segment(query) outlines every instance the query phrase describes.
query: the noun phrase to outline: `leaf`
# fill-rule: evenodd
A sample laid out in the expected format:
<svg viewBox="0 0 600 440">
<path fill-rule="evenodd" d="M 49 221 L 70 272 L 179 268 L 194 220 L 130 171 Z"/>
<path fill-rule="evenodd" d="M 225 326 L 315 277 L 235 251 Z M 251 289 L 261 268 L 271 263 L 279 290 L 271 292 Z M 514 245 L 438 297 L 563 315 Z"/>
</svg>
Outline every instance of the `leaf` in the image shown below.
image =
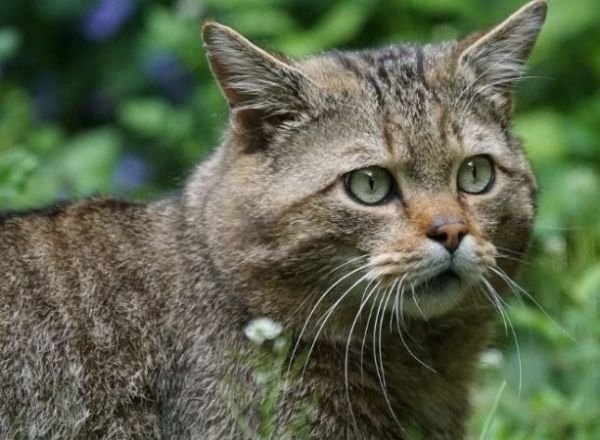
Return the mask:
<svg viewBox="0 0 600 440">
<path fill-rule="evenodd" d="M 559 114 L 550 109 L 541 109 L 517 116 L 514 122 L 514 129 L 516 133 L 523 137 L 524 146 L 532 161 L 537 164 L 542 164 L 548 162 L 557 162 L 563 159 L 567 156 L 567 147 L 564 141 L 564 132 L 562 128 L 563 120 Z"/>
<path fill-rule="evenodd" d="M 276 45 L 278 48 L 291 55 L 303 55 L 307 53 L 317 52 L 325 48 L 344 45 L 353 37 L 357 35 L 370 14 L 370 3 L 366 3 L 361 1 L 351 1 L 353 2 L 338 3 L 325 14 L 313 29 L 302 34 L 292 34 L 281 39 Z"/>
<path fill-rule="evenodd" d="M 11 57 L 17 50 L 20 45 L 21 38 L 19 33 L 17 29 L 13 28 L 0 28 L 0 62 L 4 61 Z"/>
<path fill-rule="evenodd" d="M 118 115 L 119 119 L 126 127 L 143 136 L 159 137 L 164 131 L 166 125 L 166 121 L 171 110 L 170 106 L 163 100 L 149 98 L 145 99 L 142 98 L 126 102 L 121 108 Z"/>
<path fill-rule="evenodd" d="M 62 159 L 62 174 L 69 188 L 74 192 L 75 196 L 87 195 L 97 192 L 107 192 L 110 187 L 110 178 L 116 162 L 121 145 L 121 139 L 115 131 L 110 129 L 97 129 L 75 137 L 68 145 Z"/>
<path fill-rule="evenodd" d="M 586 270 L 581 278 L 574 287 L 575 297 L 581 302 L 582 306 L 587 306 L 592 307 L 600 301 L 600 264 L 597 263 Z"/>
</svg>

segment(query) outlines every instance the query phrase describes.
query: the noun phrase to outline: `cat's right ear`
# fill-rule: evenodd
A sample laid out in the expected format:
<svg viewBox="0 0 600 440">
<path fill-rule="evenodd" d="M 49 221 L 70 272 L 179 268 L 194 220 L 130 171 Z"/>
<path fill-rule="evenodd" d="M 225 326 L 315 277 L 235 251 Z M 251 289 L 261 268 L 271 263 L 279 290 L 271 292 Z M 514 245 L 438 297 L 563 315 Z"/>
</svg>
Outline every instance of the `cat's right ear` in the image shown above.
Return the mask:
<svg viewBox="0 0 600 440">
<path fill-rule="evenodd" d="M 545 19 L 548 5 L 546 0 L 533 0 L 528 3 L 502 22 L 488 31 L 475 34 L 460 41 L 458 47 L 461 51 L 457 64 L 460 74 L 468 78 L 471 88 L 477 93 L 487 92 L 497 102 L 500 108 L 504 108 L 504 113 L 510 113 L 510 96 L 513 88 L 520 78 L 525 68 L 525 63 L 531 52 Z"/>
<path fill-rule="evenodd" d="M 279 121 L 290 119 L 307 109 L 307 92 L 311 87 L 311 81 L 299 70 L 282 57 L 276 56 L 258 47 L 230 28 L 214 22 L 207 22 L 201 30 L 211 70 L 229 104 L 235 123 L 246 125 L 254 129 L 261 125 L 275 124 Z"/>
</svg>

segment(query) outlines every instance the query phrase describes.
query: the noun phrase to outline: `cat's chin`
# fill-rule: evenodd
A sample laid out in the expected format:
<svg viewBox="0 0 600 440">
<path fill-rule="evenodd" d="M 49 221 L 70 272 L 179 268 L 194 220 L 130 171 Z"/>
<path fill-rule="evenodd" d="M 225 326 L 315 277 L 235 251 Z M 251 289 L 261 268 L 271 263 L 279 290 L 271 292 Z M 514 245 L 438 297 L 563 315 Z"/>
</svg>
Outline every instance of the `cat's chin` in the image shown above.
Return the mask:
<svg viewBox="0 0 600 440">
<path fill-rule="evenodd" d="M 407 289 L 406 289 L 401 299 L 401 304 L 398 305 L 401 309 L 402 314 L 419 319 L 425 319 L 441 315 L 450 311 L 456 307 L 465 296 L 469 286 L 467 282 L 455 272 L 451 270 L 446 270 Z"/>
</svg>

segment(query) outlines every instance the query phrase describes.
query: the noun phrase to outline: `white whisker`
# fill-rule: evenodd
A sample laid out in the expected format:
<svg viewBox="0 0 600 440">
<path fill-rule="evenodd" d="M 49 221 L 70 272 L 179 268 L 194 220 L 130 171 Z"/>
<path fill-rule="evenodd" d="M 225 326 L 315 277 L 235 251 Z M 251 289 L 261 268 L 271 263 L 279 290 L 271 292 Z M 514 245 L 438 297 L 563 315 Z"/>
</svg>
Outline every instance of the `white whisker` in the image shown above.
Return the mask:
<svg viewBox="0 0 600 440">
<path fill-rule="evenodd" d="M 574 342 L 577 342 L 576 338 L 575 338 L 555 320 L 550 316 L 537 300 L 518 284 L 507 275 L 501 268 L 497 267 L 489 267 L 489 269 L 497 275 L 507 284 L 509 288 L 521 298 L 521 294 L 525 295 L 526 298 L 533 302 L 535 306 L 539 309 L 550 322 L 566 336 Z"/>
<path fill-rule="evenodd" d="M 364 307 L 367 303 L 380 282 L 377 282 L 367 295 L 367 291 L 375 278 L 372 278 L 366 286 L 362 296 L 360 306 L 350 328 L 345 350 L 344 365 L 344 374 L 345 392 L 351 416 L 354 425 L 358 430 L 358 425 L 354 413 L 350 397 L 348 371 L 349 357 L 350 343 L 351 345 L 352 334 Z M 362 368 L 361 373 L 362 375 Z"/>
<path fill-rule="evenodd" d="M 360 357 L 360 364 L 361 376 L 363 371 L 363 361 L 364 349 L 367 335 L 372 316 L 373 311 L 381 293 L 381 289 L 378 287 L 380 283 L 376 284 L 377 290 L 376 296 L 372 302 L 371 307 L 363 335 L 361 346 Z"/>
<path fill-rule="evenodd" d="M 389 288 L 384 290 L 380 301 L 378 297 L 378 303 L 377 310 L 375 316 L 375 320 L 373 326 L 372 344 L 373 352 L 373 357 L 376 373 L 381 387 L 385 390 L 385 382 L 382 376 L 379 366 L 379 361 L 377 351 L 377 333 L 379 317 L 387 294 L 388 294 Z"/>
<path fill-rule="evenodd" d="M 369 254 L 364 254 L 350 259 L 346 261 L 332 269 L 324 275 L 329 275 L 342 268 L 359 260 L 364 258 L 369 257 Z"/>
<path fill-rule="evenodd" d="M 392 407 L 387 390 L 382 352 L 382 332 L 383 322 L 388 301 L 392 293 L 391 288 L 387 288 L 384 292 L 379 304 L 373 328 L 373 357 L 375 364 L 375 368 L 379 381 L 379 383 L 384 399 L 392 417 L 401 429 L 404 430 L 397 417 Z M 379 344 L 379 348 L 377 348 L 377 343 Z"/>
<path fill-rule="evenodd" d="M 390 334 L 393 330 L 393 320 L 395 315 L 394 313 L 394 309 L 397 305 L 397 295 L 395 295 L 392 308 L 390 315 L 389 326 L 389 328 Z M 395 279 L 391 287 L 391 292 L 394 292 L 395 288 L 395 286 L 399 283 L 400 279 Z"/>
<path fill-rule="evenodd" d="M 388 309 L 388 303 L 393 293 L 393 284 L 388 288 L 388 292 L 384 300 L 381 316 L 381 318 L 379 321 L 379 328 L 378 333 L 379 331 L 378 341 L 379 349 L 378 351 L 379 361 L 381 368 L 382 378 L 384 387 L 387 389 L 387 385 L 386 383 L 384 367 L 382 351 L 382 342 L 383 324 L 385 315 Z"/>
<path fill-rule="evenodd" d="M 414 303 L 420 314 L 423 319 L 423 320 L 427 321 L 427 319 L 425 315 L 419 305 L 417 300 L 413 282 L 411 284 L 412 298 Z"/>
<path fill-rule="evenodd" d="M 437 373 L 435 369 L 423 361 L 417 356 L 414 353 L 410 348 L 409 345 L 404 338 L 404 332 L 402 331 L 400 318 L 397 316 L 397 331 L 400 338 L 401 342 L 411 357 L 421 365 L 432 372 Z M 402 310 L 404 298 L 404 287 L 402 284 L 404 277 L 403 277 L 398 287 L 400 290 L 400 316 L 402 316 Z M 398 293 L 395 298 L 398 299 Z"/>
<path fill-rule="evenodd" d="M 334 283 L 321 295 L 319 299 L 315 304 L 307 317 L 292 351 L 288 365 L 286 376 L 286 386 L 287 384 L 287 378 L 291 370 L 291 367 L 296 355 L 302 340 L 303 336 L 312 317 L 320 304 L 325 298 L 335 287 L 348 278 L 359 271 L 364 269 L 369 265 L 364 265 L 357 268 L 346 274 L 340 278 Z M 306 361 L 308 363 L 308 357 Z"/>
<path fill-rule="evenodd" d="M 501 303 L 499 303 L 496 296 L 493 292 L 488 290 L 483 290 L 484 296 L 489 300 L 492 305 L 496 310 L 502 319 L 506 335 L 508 335 L 508 329 L 507 318 L 504 310 Z M 489 284 L 482 275 L 480 278 L 485 285 Z M 487 293 L 489 292 L 489 296 Z"/>
<path fill-rule="evenodd" d="M 520 347 L 515 329 L 510 318 L 507 314 L 503 312 L 506 319 L 505 324 L 507 321 L 515 344 L 515 348 L 517 356 L 518 368 L 519 375 L 518 390 L 517 396 L 520 398 L 522 387 L 523 374 Z M 498 304 L 501 310 L 503 307 L 502 303 L 506 306 L 502 299 L 491 284 L 482 276 L 481 279 L 489 291 L 492 297 L 496 298 L 500 301 Z"/>
<path fill-rule="evenodd" d="M 400 294 L 401 288 L 403 291 L 403 284 L 405 277 L 406 279 L 407 274 L 405 274 L 400 280 L 400 281 L 396 289 L 396 293 L 394 301 L 394 304 L 392 312 L 394 313 L 398 330 L 400 329 L 400 314 L 399 310 L 400 306 L 399 301 L 400 303 Z"/>
<path fill-rule="evenodd" d="M 303 375 L 304 373 L 313 350 L 321 333 L 322 332 L 327 321 L 332 315 L 337 307 L 346 297 L 348 295 L 352 293 L 353 289 L 367 278 L 368 274 L 366 274 L 361 277 L 339 297 L 335 303 L 329 308 L 320 320 L 322 321 L 314 337 L 311 345 L 308 352 L 303 371 Z M 361 268 L 366 268 L 366 265 Z"/>
<path fill-rule="evenodd" d="M 494 258 L 498 258 L 503 259 L 514 261 L 520 264 L 531 264 L 526 261 L 525 260 L 510 256 L 500 253 L 496 253 L 494 256 Z"/>
</svg>

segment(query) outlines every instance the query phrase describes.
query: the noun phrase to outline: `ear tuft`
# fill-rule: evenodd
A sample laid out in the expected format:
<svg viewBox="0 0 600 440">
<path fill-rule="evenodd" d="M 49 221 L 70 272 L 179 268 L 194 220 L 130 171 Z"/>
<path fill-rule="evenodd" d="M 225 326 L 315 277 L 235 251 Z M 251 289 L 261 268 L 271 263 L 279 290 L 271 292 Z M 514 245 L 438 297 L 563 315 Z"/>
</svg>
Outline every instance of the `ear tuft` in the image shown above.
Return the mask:
<svg viewBox="0 0 600 440">
<path fill-rule="evenodd" d="M 468 37 L 458 44 L 464 47 L 458 59 L 458 68 L 470 72 L 478 86 L 495 91 L 506 92 L 511 90 L 514 85 L 520 78 L 523 72 L 525 63 L 531 52 L 546 17 L 547 5 L 546 0 L 533 0 L 514 13 L 504 21 L 487 32 Z"/>
</svg>

